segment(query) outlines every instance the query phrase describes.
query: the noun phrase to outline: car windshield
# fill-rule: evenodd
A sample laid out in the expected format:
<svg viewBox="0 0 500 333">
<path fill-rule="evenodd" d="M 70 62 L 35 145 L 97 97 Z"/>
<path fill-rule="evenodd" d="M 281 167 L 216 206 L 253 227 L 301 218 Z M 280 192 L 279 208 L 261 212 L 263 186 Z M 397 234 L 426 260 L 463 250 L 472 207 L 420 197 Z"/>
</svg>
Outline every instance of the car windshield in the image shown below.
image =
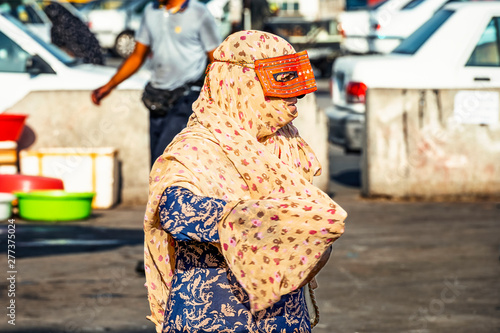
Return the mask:
<svg viewBox="0 0 500 333">
<path fill-rule="evenodd" d="M 65 52 L 60 49 L 54 45 L 46 42 L 26 28 L 22 23 L 10 15 L 2 13 L 1 15 L 11 22 L 28 35 L 44 48 L 51 54 L 60 61 L 66 65 L 71 67 L 76 65 L 80 62 L 77 59 L 70 56 Z"/>
<path fill-rule="evenodd" d="M 126 10 L 129 8 L 133 8 L 134 6 L 149 2 L 149 0 L 94 0 L 96 1 L 91 1 L 84 5 L 79 8 L 83 11 L 96 10 L 122 10 L 122 9 Z"/>
<path fill-rule="evenodd" d="M 145 2 L 144 0 L 131 0 L 127 1 L 124 1 L 116 8 L 120 9 L 124 9 L 131 8 L 139 4 L 141 4 Z"/>
<path fill-rule="evenodd" d="M 48 19 L 37 5 L 36 3 L 29 2 L 25 3 L 17 2 L 4 2 L 0 1 L 0 12 L 5 13 L 11 15 L 16 18 L 23 23 L 34 24 L 42 24 L 47 23 Z"/>
<path fill-rule="evenodd" d="M 405 54 L 415 54 L 420 48 L 439 28 L 455 11 L 449 10 L 440 10 L 418 29 L 412 34 L 401 42 L 401 44 L 392 51 L 392 53 Z"/>
<path fill-rule="evenodd" d="M 367 0 L 349 0 L 345 1 L 345 11 L 369 10 L 375 10 L 377 9 L 388 1 L 389 0 L 380 0 L 373 4 L 369 4 Z M 201 1 L 206 2 L 211 1 L 209 0 L 203 0 Z"/>
<path fill-rule="evenodd" d="M 389 0 L 383 0 L 381 1 L 380 1 L 375 4 L 368 7 L 368 9 L 373 10 L 375 10 L 379 8 Z"/>
<path fill-rule="evenodd" d="M 412 9 L 417 7 L 425 1 L 426 0 L 412 0 L 403 7 L 401 9 L 403 10 L 407 10 Z"/>
</svg>

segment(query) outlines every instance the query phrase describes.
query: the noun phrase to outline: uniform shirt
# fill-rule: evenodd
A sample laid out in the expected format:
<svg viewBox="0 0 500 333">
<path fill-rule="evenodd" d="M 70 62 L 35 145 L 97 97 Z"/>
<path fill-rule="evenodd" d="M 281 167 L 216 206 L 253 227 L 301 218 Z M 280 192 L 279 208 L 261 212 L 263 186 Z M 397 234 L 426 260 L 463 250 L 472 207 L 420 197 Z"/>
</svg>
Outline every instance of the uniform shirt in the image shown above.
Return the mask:
<svg viewBox="0 0 500 333">
<path fill-rule="evenodd" d="M 153 3 L 148 4 L 145 9 L 140 27 L 136 34 L 136 41 L 151 47 L 152 52 L 151 67 L 152 74 L 151 83 L 154 88 L 171 90 L 180 87 L 186 83 L 198 80 L 204 72 L 207 64 L 207 52 L 216 48 L 220 43 L 220 37 L 215 20 L 206 7 L 202 4 L 194 0 L 190 0 L 186 10 L 173 14 L 164 8 L 154 8 Z"/>
<path fill-rule="evenodd" d="M 165 190 L 160 202 L 160 224 L 176 240 L 175 261 L 175 272 L 172 282 L 170 297 L 166 305 L 163 332 L 215 332 L 276 333 L 280 332 L 307 333 L 311 331 L 309 316 L 302 288 L 283 296 L 280 301 L 272 306 L 253 315 L 250 311 L 249 296 L 237 281 L 235 274 L 231 271 L 216 244 L 219 240 L 217 225 L 222 217 L 222 213 L 226 201 L 208 197 L 197 196 L 188 190 L 181 187 L 170 187 Z"/>
</svg>

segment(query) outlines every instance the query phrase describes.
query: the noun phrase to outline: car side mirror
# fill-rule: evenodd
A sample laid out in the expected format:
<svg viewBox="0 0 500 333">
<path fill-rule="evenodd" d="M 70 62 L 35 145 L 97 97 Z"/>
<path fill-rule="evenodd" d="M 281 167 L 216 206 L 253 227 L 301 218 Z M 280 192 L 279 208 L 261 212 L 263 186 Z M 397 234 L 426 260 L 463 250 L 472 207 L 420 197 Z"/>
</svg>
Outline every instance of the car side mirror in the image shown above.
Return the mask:
<svg viewBox="0 0 500 333">
<path fill-rule="evenodd" d="M 50 65 L 37 55 L 36 55 L 29 57 L 26 61 L 26 70 L 31 76 L 35 76 L 41 74 L 55 74 L 55 72 Z"/>
</svg>

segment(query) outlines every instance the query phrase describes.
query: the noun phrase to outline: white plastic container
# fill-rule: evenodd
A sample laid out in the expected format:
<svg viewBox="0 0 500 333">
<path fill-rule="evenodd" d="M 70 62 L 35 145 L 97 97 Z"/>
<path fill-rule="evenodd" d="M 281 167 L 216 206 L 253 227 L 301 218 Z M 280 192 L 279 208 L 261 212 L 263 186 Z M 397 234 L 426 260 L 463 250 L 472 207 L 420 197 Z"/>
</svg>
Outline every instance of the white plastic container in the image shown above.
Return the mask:
<svg viewBox="0 0 500 333">
<path fill-rule="evenodd" d="M 11 217 L 12 213 L 12 201 L 17 198 L 12 194 L 10 193 L 0 193 L 0 221 L 5 221 L 7 220 Z"/>
<path fill-rule="evenodd" d="M 119 186 L 119 173 L 117 155 L 117 149 L 110 147 L 101 147 L 99 148 L 42 148 L 38 150 L 24 150 L 20 152 L 20 168 L 22 174 L 31 175 L 35 175 L 58 178 L 63 180 L 64 184 L 64 189 L 69 192 L 94 192 L 96 194 L 92 203 L 92 208 L 99 209 L 106 209 L 111 207 L 118 202 Z"/>
<path fill-rule="evenodd" d="M 15 174 L 18 172 L 17 167 L 18 158 L 17 155 L 17 141 L 0 141 L 0 174 Z"/>
</svg>

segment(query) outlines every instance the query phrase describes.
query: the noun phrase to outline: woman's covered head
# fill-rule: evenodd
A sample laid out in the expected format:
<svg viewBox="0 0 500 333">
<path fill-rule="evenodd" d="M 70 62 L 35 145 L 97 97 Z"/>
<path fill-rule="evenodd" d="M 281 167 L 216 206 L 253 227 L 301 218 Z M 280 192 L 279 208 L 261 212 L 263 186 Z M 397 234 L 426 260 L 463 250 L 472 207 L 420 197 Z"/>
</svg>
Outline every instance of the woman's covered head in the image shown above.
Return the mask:
<svg viewBox="0 0 500 333">
<path fill-rule="evenodd" d="M 198 101 L 194 106 L 195 112 L 210 109 L 216 114 L 228 116 L 238 122 L 241 127 L 258 139 L 271 135 L 294 119 L 298 115 L 295 105 L 297 97 L 316 90 L 314 76 L 306 53 L 296 53 L 293 47 L 282 38 L 272 34 L 260 31 L 240 31 L 229 36 L 214 52 L 214 61 L 209 67 L 204 88 Z"/>
<path fill-rule="evenodd" d="M 281 56 L 296 53 L 293 47 L 287 41 L 280 37 L 266 32 L 252 30 L 248 31 L 240 31 L 232 34 L 226 38 L 214 52 L 214 58 L 219 61 L 236 62 L 244 62 L 249 64 L 253 64 L 257 60 Z"/>
</svg>

